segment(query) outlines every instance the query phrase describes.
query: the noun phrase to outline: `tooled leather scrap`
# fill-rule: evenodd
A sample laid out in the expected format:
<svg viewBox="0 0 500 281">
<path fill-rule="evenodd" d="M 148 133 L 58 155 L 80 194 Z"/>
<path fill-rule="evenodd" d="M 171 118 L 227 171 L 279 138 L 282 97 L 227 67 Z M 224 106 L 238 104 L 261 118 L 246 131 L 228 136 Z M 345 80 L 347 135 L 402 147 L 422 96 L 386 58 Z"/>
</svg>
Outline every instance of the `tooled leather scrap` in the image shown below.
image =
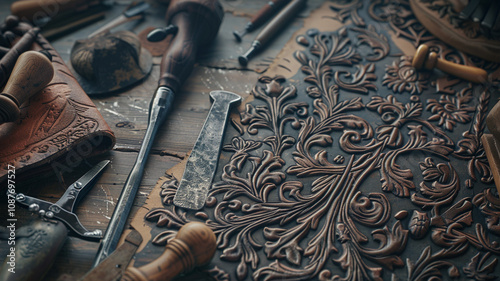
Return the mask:
<svg viewBox="0 0 500 281">
<path fill-rule="evenodd" d="M 79 85 L 59 55 L 45 38 L 39 35 L 33 47 L 34 50 L 46 49 L 52 56 L 52 63 L 54 67 L 54 76 L 51 82 L 43 90 L 21 106 L 21 118 L 17 122 L 0 124 L 0 182 L 6 177 L 8 164 L 16 167 L 16 173 L 21 174 L 42 166 L 57 169 L 64 171 L 71 168 L 75 161 L 110 150 L 114 146 L 115 138 L 113 133 L 93 103 Z"/>
<path fill-rule="evenodd" d="M 217 280 L 494 280 L 499 274 L 500 200 L 480 139 L 485 131 L 485 120 L 491 106 L 497 101 L 500 65 L 483 60 L 471 59 L 465 54 L 445 44 L 424 29 L 416 19 L 407 1 L 355 1 L 342 2 L 327 1 L 306 20 L 305 28 L 298 31 L 269 69 L 256 83 L 250 100 L 233 121 L 240 129 L 228 128 L 216 176 L 204 208 L 199 211 L 184 210 L 172 204 L 183 166 L 170 170 L 158 183 L 133 224 L 151 240 L 137 256 L 136 267 L 144 263 L 174 235 L 175 230 L 188 221 L 204 221 L 217 235 L 218 248 L 212 263 L 203 270 Z M 488 71 L 491 84 L 486 85 L 469 83 L 439 71 L 416 71 L 411 64 L 416 46 L 426 43 L 443 58 L 462 64 L 474 64 Z"/>
</svg>

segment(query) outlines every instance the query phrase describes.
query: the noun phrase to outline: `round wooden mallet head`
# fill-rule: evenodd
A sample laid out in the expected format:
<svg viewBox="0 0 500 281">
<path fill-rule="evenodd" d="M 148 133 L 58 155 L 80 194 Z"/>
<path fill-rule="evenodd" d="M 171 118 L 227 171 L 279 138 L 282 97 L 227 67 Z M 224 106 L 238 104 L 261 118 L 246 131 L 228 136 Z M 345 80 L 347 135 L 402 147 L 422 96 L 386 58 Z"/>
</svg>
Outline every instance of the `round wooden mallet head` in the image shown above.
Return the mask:
<svg viewBox="0 0 500 281">
<path fill-rule="evenodd" d="M 49 58 L 45 55 L 36 51 L 27 51 L 19 56 L 17 61 L 4 89 L 0 95 L 0 123 L 7 122 L 14 122 L 20 117 L 20 108 L 22 104 L 35 94 L 42 90 L 53 78 L 54 72 L 52 64 Z"/>
<path fill-rule="evenodd" d="M 121 281 L 167 281 L 172 279 L 180 273 L 189 271 L 197 267 L 208 263 L 212 258 L 216 249 L 216 237 L 212 230 L 206 224 L 199 222 L 189 222 L 180 229 L 175 238 L 169 241 L 163 254 L 156 260 L 140 268 L 128 267 Z"/>
</svg>

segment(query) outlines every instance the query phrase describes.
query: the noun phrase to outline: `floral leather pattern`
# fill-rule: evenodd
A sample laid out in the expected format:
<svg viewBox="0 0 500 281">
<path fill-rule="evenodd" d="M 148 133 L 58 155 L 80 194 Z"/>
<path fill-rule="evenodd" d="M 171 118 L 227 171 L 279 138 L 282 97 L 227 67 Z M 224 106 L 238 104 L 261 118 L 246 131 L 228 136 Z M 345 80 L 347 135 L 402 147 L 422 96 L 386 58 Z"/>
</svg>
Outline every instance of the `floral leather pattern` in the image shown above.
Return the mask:
<svg viewBox="0 0 500 281">
<path fill-rule="evenodd" d="M 297 51 L 288 59 L 300 62 L 300 71 L 291 78 L 263 73 L 252 92 L 254 98 L 232 123 L 240 125 L 227 131 L 217 174 L 204 209 L 197 212 L 177 208 L 172 204 L 179 178 L 169 175 L 159 181 L 162 206 L 150 210 L 142 219 L 152 226 L 152 244 L 165 245 L 175 234 L 175 229 L 192 220 L 204 221 L 216 233 L 218 248 L 212 263 L 205 268 L 216 280 L 493 280 L 499 276 L 500 201 L 480 139 L 485 129 L 485 119 L 489 109 L 498 99 L 498 79 L 494 74 L 499 65 L 467 56 L 444 44 L 427 32 L 414 17 L 407 1 L 352 1 L 342 3 L 326 2 L 322 8 L 330 9 L 332 21 L 345 22 L 343 29 L 321 32 L 312 28 L 291 41 Z M 402 40 L 414 47 L 425 42 L 447 60 L 481 67 L 491 73 L 489 85 L 472 84 L 436 71 L 416 71 L 411 65 L 412 57 L 400 50 L 394 40 Z"/>
</svg>

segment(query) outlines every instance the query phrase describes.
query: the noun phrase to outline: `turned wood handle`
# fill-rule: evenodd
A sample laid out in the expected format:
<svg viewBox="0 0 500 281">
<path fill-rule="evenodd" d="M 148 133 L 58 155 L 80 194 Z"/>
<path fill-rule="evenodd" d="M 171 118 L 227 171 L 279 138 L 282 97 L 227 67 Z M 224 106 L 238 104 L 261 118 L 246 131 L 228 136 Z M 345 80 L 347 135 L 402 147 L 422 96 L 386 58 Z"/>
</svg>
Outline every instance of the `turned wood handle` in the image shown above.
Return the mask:
<svg viewBox="0 0 500 281">
<path fill-rule="evenodd" d="M 483 83 L 487 81 L 488 75 L 486 71 L 480 68 L 453 63 L 439 58 L 437 53 L 430 51 L 428 45 L 420 45 L 417 50 L 412 62 L 412 65 L 418 70 L 424 68 L 428 70 L 431 70 L 435 68 L 452 75 L 475 83 Z"/>
<path fill-rule="evenodd" d="M 168 8 L 166 18 L 168 24 L 172 24 L 178 27 L 178 31 L 169 48 L 162 58 L 160 73 L 159 86 L 164 86 L 169 88 L 176 92 L 192 71 L 195 62 L 195 58 L 199 48 L 209 44 L 215 37 L 219 29 L 223 16 L 223 8 L 217 0 L 172 0 Z"/>
<path fill-rule="evenodd" d="M 17 1 L 11 4 L 11 14 L 18 16 L 22 20 L 27 20 L 31 22 L 36 22 L 46 17 L 50 17 L 51 18 L 61 13 L 68 11 L 74 11 L 83 9 L 90 4 L 88 3 L 94 1 L 82 0 L 24 0 L 22 1 Z"/>
<path fill-rule="evenodd" d="M 212 230 L 207 226 L 200 222 L 189 222 L 180 229 L 175 238 L 169 241 L 164 252 L 159 258 L 148 264 L 139 268 L 128 267 L 124 275 L 121 280 L 132 281 L 166 281 L 170 280 L 182 272 L 191 271 L 194 267 L 206 264 L 210 261 L 214 254 L 216 249 L 216 237 Z"/>
<path fill-rule="evenodd" d="M 54 72 L 51 61 L 42 53 L 34 51 L 27 51 L 19 56 L 8 81 L 4 89 L 0 95 L 0 122 L 11 122 L 15 121 L 19 118 L 21 105 L 32 96 L 41 90 L 52 80 Z"/>
<path fill-rule="evenodd" d="M 271 16 L 283 6 L 289 2 L 291 0 L 271 0 L 252 17 L 250 21 L 251 25 L 255 28 L 259 26 L 269 19 Z M 251 29 L 253 28 L 248 28 Z"/>
</svg>

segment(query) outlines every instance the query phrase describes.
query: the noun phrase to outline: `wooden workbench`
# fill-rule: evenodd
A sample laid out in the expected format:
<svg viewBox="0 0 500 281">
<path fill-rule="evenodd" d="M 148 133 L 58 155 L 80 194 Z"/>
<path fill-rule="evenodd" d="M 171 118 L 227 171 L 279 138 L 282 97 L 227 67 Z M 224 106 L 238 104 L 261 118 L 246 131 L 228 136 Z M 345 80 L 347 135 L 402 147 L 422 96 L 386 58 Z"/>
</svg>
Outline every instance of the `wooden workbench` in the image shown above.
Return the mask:
<svg viewBox="0 0 500 281">
<path fill-rule="evenodd" d="M 174 108 L 156 138 L 134 206 L 129 224 L 146 238 L 135 257 L 134 266 L 139 267 L 158 257 L 169 240 L 181 226 L 191 221 L 202 221 L 215 232 L 218 245 L 212 262 L 181 279 L 257 280 L 492 280 L 499 276 L 500 198 L 480 138 L 489 131 L 485 124 L 487 113 L 499 99 L 500 64 L 473 57 L 437 38 L 414 15 L 411 3 L 420 2 L 435 17 L 448 16 L 456 21 L 459 15 L 444 4 L 449 1 L 407 0 L 379 1 L 308 1 L 308 6 L 265 50 L 252 59 L 245 69 L 236 60 L 249 46 L 256 33 L 246 36 L 241 44 L 235 42 L 232 31 L 243 27 L 248 20 L 266 1 L 220 0 L 225 10 L 225 17 L 217 39 L 199 58 L 192 74 L 176 97 Z M 83 224 L 90 230 L 106 228 L 123 185 L 137 154 L 146 127 L 148 103 L 157 83 L 160 59 L 155 57 L 153 71 L 144 82 L 122 93 L 92 99 L 117 137 L 117 145 L 107 154 L 69 164 L 74 170 L 56 174 L 52 171 L 39 176 L 17 181 L 16 191 L 50 201 L 56 201 L 68 186 L 93 165 L 106 158 L 113 162 L 76 210 Z M 210 107 L 208 93 L 213 90 L 227 90 L 241 95 L 245 102 L 231 116 L 213 185 L 203 208 L 195 211 L 177 207 L 172 203 L 185 162 Z M 90 269 L 98 244 L 70 236 L 46 280 L 74 280 Z M 443 59 L 484 69 L 488 74 L 488 83 L 473 83 L 439 70 L 417 70 L 411 65 L 416 48 L 425 43 Z M 117 4 L 107 11 L 105 20 L 51 41 L 66 63 L 73 44 L 119 14 L 126 6 Z M 165 7 L 155 6 L 144 22 L 121 27 L 138 33 L 150 26 L 163 26 Z M 19 206 L 15 212 L 20 224 L 36 217 Z M 0 17 L 7 15 L 8 3 L 2 3 Z M 7 245 L 0 243 L 0 256 L 7 252 Z M 5 209 L 0 209 L 0 220 L 7 221 Z M 0 208 L 5 208 L 5 195 L 0 195 Z"/>
<path fill-rule="evenodd" d="M 258 76 L 266 69 L 285 43 L 290 39 L 293 32 L 301 26 L 303 18 L 322 1 L 309 1 L 307 9 L 300 14 L 293 23 L 288 26 L 265 51 L 258 54 L 245 69 L 238 64 L 237 58 L 246 51 L 257 32 L 246 35 L 242 43 L 236 43 L 231 32 L 236 28 L 241 30 L 249 19 L 267 0 L 238 1 L 230 0 L 221 0 L 226 14 L 218 36 L 211 48 L 202 54 L 192 74 L 176 98 L 174 107 L 166 122 L 159 131 L 146 167 L 141 185 L 132 210 L 132 216 L 143 204 L 147 196 L 159 178 L 168 170 L 184 159 L 193 146 L 210 107 L 209 92 L 213 90 L 224 90 L 234 92 L 245 98 L 256 83 Z M 50 172 L 39 178 L 27 179 L 17 183 L 16 191 L 49 201 L 56 201 L 63 193 L 66 187 L 74 181 L 93 165 L 104 159 L 112 160 L 110 165 L 77 209 L 77 213 L 83 225 L 90 230 L 98 229 L 105 230 L 123 185 L 137 155 L 147 124 L 147 115 L 150 99 L 155 90 L 159 72 L 159 58 L 155 58 L 152 72 L 143 83 L 124 92 L 103 97 L 91 98 L 116 136 L 117 144 L 109 153 L 76 163 L 73 172 L 60 175 Z M 78 278 L 90 269 L 99 244 L 70 236 L 51 270 L 44 280 L 56 280 L 62 278 Z M 99 27 L 119 15 L 127 5 L 124 3 L 115 5 L 106 12 L 106 19 L 56 39 L 50 41 L 66 63 L 69 63 L 70 50 L 76 40 L 84 38 Z M 115 30 L 128 29 L 136 33 L 152 26 L 164 26 L 165 7 L 154 3 L 155 7 L 148 13 L 146 20 L 138 24 L 127 24 Z M 20 223 L 27 221 L 35 216 L 19 206 L 15 211 Z M 13 0 L 0 1 L 0 19 L 5 18 L 9 13 L 9 8 Z M 5 257 L 8 249 L 6 242 L 0 244 L 0 257 Z M 0 219 L 4 223 L 7 212 L 1 208 Z M 3 193 L 0 197 L 0 202 L 7 201 Z M 0 203 L 3 209 L 6 204 Z"/>
</svg>

